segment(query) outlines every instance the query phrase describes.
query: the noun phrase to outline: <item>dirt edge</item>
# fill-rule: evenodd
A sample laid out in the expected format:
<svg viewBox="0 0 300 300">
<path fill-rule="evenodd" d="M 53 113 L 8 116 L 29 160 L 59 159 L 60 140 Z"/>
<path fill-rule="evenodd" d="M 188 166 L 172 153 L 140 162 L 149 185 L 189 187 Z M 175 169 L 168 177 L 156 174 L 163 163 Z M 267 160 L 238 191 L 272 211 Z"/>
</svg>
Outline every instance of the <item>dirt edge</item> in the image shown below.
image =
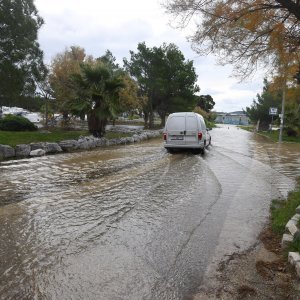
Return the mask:
<svg viewBox="0 0 300 300">
<path fill-rule="evenodd" d="M 280 238 L 273 233 L 269 225 L 261 232 L 257 244 L 250 249 L 242 253 L 235 253 L 225 260 L 220 263 L 218 267 L 217 274 L 212 278 L 205 279 L 206 284 L 200 287 L 198 293 L 191 298 L 195 300 L 218 299 L 279 299 L 291 299 L 295 300 L 300 299 L 300 281 L 297 277 L 294 270 L 287 260 L 286 256 L 281 249 Z"/>
</svg>

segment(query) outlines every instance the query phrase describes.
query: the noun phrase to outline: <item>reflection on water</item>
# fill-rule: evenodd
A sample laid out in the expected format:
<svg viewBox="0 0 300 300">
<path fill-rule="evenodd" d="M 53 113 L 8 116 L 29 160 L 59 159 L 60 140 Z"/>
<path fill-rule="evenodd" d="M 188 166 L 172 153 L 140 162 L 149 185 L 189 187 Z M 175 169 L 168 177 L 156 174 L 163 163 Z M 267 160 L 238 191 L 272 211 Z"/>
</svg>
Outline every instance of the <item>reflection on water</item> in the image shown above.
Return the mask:
<svg viewBox="0 0 300 300">
<path fill-rule="evenodd" d="M 225 127 L 212 130 L 213 145 L 204 157 L 185 153 L 170 155 L 163 149 L 161 139 L 141 144 L 100 149 L 88 152 L 73 153 L 0 163 L 0 299 L 180 299 L 198 285 L 220 239 L 231 242 L 232 236 L 227 236 L 222 228 L 228 226 L 225 219 L 235 212 L 228 209 L 239 206 L 234 201 L 243 205 L 242 198 L 250 206 L 249 200 L 261 192 L 263 199 L 268 199 L 270 189 L 273 195 L 283 194 L 291 188 L 296 177 L 300 175 L 299 146 L 294 144 L 276 144 L 234 127 Z M 261 219 L 265 217 L 267 202 L 261 204 Z"/>
<path fill-rule="evenodd" d="M 288 181 L 287 190 L 282 192 L 284 197 L 290 189 L 290 180 L 297 181 L 300 177 L 300 145 L 296 143 L 285 143 L 281 144 L 273 142 L 268 138 L 249 132 L 240 129 L 235 126 L 231 126 L 219 125 L 219 127 L 213 131 L 214 145 L 223 149 L 224 153 L 236 158 L 241 155 L 244 155 L 270 166 L 274 170 L 280 174 L 285 175 L 279 178 L 283 181 L 281 185 L 285 186 L 284 181 Z M 217 134 L 219 130 L 223 134 Z M 235 140 L 232 136 L 236 136 Z M 276 184 L 280 184 L 277 181 Z"/>
</svg>

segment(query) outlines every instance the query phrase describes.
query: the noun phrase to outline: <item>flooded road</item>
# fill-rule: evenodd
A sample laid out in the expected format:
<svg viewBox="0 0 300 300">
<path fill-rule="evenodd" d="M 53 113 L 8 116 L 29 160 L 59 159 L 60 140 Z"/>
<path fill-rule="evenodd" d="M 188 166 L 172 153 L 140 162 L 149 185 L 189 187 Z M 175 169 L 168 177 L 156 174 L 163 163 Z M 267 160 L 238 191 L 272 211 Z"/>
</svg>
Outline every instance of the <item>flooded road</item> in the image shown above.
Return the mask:
<svg viewBox="0 0 300 300">
<path fill-rule="evenodd" d="M 295 178 L 300 175 L 300 146 L 295 144 L 279 145 L 245 131 L 226 126 L 211 131 L 213 144 L 203 156 L 189 153 L 167 154 L 163 148 L 161 139 L 133 145 L 106 148 L 88 152 L 74 153 L 0 163 L 0 299 L 181 299 L 195 292 L 209 272 L 213 272 L 218 262 L 234 252 L 245 250 L 253 245 L 260 230 L 266 222 L 271 199 L 286 196 L 287 192 L 295 186 Z"/>
</svg>

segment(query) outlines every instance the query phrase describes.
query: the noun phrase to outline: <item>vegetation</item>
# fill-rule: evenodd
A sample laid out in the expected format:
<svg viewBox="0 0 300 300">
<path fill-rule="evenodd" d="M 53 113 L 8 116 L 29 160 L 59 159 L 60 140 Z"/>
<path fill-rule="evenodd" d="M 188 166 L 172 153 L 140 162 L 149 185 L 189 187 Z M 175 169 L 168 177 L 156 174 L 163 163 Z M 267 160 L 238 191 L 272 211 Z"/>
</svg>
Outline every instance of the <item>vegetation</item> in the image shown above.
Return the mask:
<svg viewBox="0 0 300 300">
<path fill-rule="evenodd" d="M 25 131 L 21 132 L 9 131 L 0 131 L 0 138 L 1 144 L 8 145 L 14 147 L 19 144 L 27 144 L 41 142 L 58 142 L 64 140 L 73 139 L 77 139 L 81 136 L 88 136 L 90 132 L 84 131 L 68 131 L 59 129 L 53 130 L 51 128 L 51 132 L 43 132 L 39 131 L 31 132 Z M 129 133 L 108 132 L 105 136 L 108 139 L 126 137 L 133 135 Z"/>
<path fill-rule="evenodd" d="M 180 27 L 187 26 L 192 18 L 195 20 L 196 26 L 195 32 L 190 39 L 193 44 L 193 48 L 200 54 L 212 53 L 218 56 L 221 64 L 227 63 L 232 64 L 235 68 L 235 74 L 244 78 L 256 70 L 258 66 L 263 66 L 267 70 L 273 70 L 278 71 L 282 74 L 282 66 L 289 75 L 294 76 L 298 67 L 298 60 L 300 41 L 299 31 L 300 21 L 300 4 L 298 0 L 248 0 L 244 1 L 234 0 L 212 1 L 202 0 L 198 1 L 194 0 L 189 1 L 181 0 L 166 0 L 165 6 L 170 13 L 174 15 L 179 22 Z"/>
<path fill-rule="evenodd" d="M 130 51 L 131 56 L 130 60 L 124 59 L 125 69 L 134 77 L 138 84 L 140 92 L 147 97 L 148 101 L 144 104 L 143 109 L 145 120 L 145 126 L 153 129 L 154 121 L 154 112 L 158 113 L 161 119 L 161 126 L 164 126 L 166 115 L 176 111 L 183 111 L 192 110 L 196 103 L 195 93 L 199 91 L 199 87 L 196 85 L 197 77 L 192 61 L 186 61 L 183 54 L 175 44 L 164 44 L 159 47 L 148 48 L 145 43 L 138 43 L 137 52 Z"/>
<path fill-rule="evenodd" d="M 72 139 L 76 139 L 80 136 L 88 135 L 88 132 L 84 131 L 71 131 L 55 130 L 55 131 L 47 133 L 39 131 L 35 132 L 18 132 L 4 131 L 0 131 L 0 139 L 2 144 L 9 145 L 13 147 L 19 144 L 27 144 L 35 142 L 58 142 L 63 140 Z"/>
<path fill-rule="evenodd" d="M 9 131 L 36 131 L 38 128 L 30 121 L 26 118 L 21 116 L 10 115 L 6 115 L 3 119 L 0 119 L 0 130 Z"/>
<path fill-rule="evenodd" d="M 274 130 L 270 132 L 268 131 L 260 131 L 259 134 L 265 136 L 269 138 L 275 142 L 278 142 L 279 138 L 279 130 Z M 300 143 L 300 136 L 295 137 L 291 136 L 288 136 L 285 132 L 282 137 L 282 140 L 285 142 L 291 142 Z M 238 126 L 239 128 L 252 132 L 255 130 L 255 126 L 251 125 L 247 126 Z"/>
<path fill-rule="evenodd" d="M 38 41 L 38 29 L 42 26 L 43 22 L 42 18 L 40 17 L 32 0 L 23 1 L 19 0 L 14 1 L 8 0 L 2 0 L 0 6 L 0 26 L 1 30 L 0 41 L 0 106 L 12 106 L 29 97 L 34 95 L 36 87 L 36 83 L 42 80 L 46 70 L 43 61 L 43 54 L 39 47 Z"/>
<path fill-rule="evenodd" d="M 204 117 L 207 128 L 212 128 L 216 127 L 215 122 L 214 122 L 216 118 L 216 114 L 213 112 L 208 112 L 198 106 L 197 105 L 193 111 L 193 112 L 198 113 Z"/>
<path fill-rule="evenodd" d="M 51 72 L 49 78 L 50 85 L 52 89 L 58 111 L 63 114 L 65 120 L 70 112 L 69 102 L 70 104 L 70 99 L 75 99 L 74 90 L 71 83 L 70 77 L 74 74 L 80 74 L 80 65 L 85 61 L 86 57 L 85 51 L 83 48 L 76 46 L 71 46 L 70 48 L 62 52 L 57 54 L 52 61 L 51 66 Z"/>
<path fill-rule="evenodd" d="M 66 120 L 69 114 L 81 117 L 82 119 L 87 115 L 90 132 L 96 136 L 103 136 L 105 125 L 107 121 L 116 119 L 118 113 L 127 112 L 142 108 L 142 103 L 147 100 L 143 97 L 138 95 L 138 87 L 135 81 L 115 63 L 115 58 L 109 50 L 102 56 L 96 59 L 91 56 L 86 56 L 83 48 L 72 46 L 72 47 L 57 55 L 52 62 L 52 69 L 49 80 L 59 110 Z"/>
<path fill-rule="evenodd" d="M 282 93 L 283 92 L 276 90 L 275 84 L 276 86 L 276 77 L 272 82 L 264 81 L 264 85 L 263 92 L 257 95 L 257 100 L 253 100 L 253 104 L 249 107 L 246 107 L 246 111 L 247 115 L 254 124 L 260 121 L 259 130 L 267 130 L 273 119 L 273 125 L 275 124 L 279 127 L 280 120 L 278 115 L 273 116 L 269 115 L 269 108 L 272 107 L 277 108 L 280 115 L 281 111 Z M 284 124 L 285 134 L 292 137 L 296 137 L 300 135 L 300 105 L 299 90 L 293 87 L 287 89 L 286 97 L 285 110 Z"/>
<path fill-rule="evenodd" d="M 253 100 L 253 103 L 250 107 L 246 107 L 246 111 L 247 115 L 254 124 L 260 121 L 260 130 L 267 130 L 272 120 L 272 117 L 269 113 L 269 107 L 273 107 L 278 109 L 278 113 L 281 113 L 281 103 L 282 95 L 278 93 L 272 93 L 270 90 L 270 86 L 266 79 L 264 82 L 263 92 L 261 94 L 257 94 L 257 100 Z M 273 116 L 273 122 L 279 121 L 278 115 Z"/>
<path fill-rule="evenodd" d="M 277 234 L 282 235 L 285 231 L 285 227 L 287 223 L 295 214 L 296 209 L 300 204 L 300 191 L 298 188 L 296 191 L 289 193 L 287 201 L 277 200 L 273 200 L 271 208 L 271 223 L 273 231 Z M 296 239 L 292 244 L 289 250 L 292 251 L 296 251 L 300 252 L 300 239 Z"/>
<path fill-rule="evenodd" d="M 270 132 L 266 131 L 260 132 L 260 134 L 270 138 L 275 142 L 278 142 L 279 138 L 279 130 L 275 130 Z M 282 135 L 282 140 L 285 142 L 291 142 L 300 143 L 300 136 L 292 136 L 286 135 L 288 134 L 284 132 L 283 137 Z"/>
<path fill-rule="evenodd" d="M 214 100 L 213 99 L 210 95 L 199 95 L 201 96 L 196 96 L 197 100 L 197 102 L 196 106 L 201 108 L 203 110 L 207 112 L 210 112 L 213 108 L 215 104 Z"/>
<path fill-rule="evenodd" d="M 96 137 L 102 137 L 105 132 L 105 127 L 107 124 L 108 119 L 116 117 L 119 105 L 119 90 L 124 87 L 122 79 L 111 71 L 108 67 L 100 61 L 94 63 L 94 65 L 87 63 L 81 65 L 81 74 L 73 74 L 73 79 L 75 95 L 74 99 L 70 104 L 71 109 L 76 113 L 80 114 L 87 114 L 87 116 L 89 131 L 91 133 Z"/>
</svg>

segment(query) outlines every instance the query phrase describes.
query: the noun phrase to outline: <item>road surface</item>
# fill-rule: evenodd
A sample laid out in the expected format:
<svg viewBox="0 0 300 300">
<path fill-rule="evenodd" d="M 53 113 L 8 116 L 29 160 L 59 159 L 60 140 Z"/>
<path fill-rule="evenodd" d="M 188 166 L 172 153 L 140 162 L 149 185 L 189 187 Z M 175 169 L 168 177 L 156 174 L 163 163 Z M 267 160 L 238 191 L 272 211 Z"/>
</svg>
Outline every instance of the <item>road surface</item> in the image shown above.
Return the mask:
<svg viewBox="0 0 300 300">
<path fill-rule="evenodd" d="M 169 155 L 163 147 L 161 138 L 142 143 L 38 158 L 0 162 L 0 299 L 182 299 L 196 292 L 207 274 L 213 272 L 220 261 L 233 253 L 247 249 L 255 244 L 257 236 L 267 219 L 271 199 L 285 196 L 295 185 L 295 178 L 300 175 L 299 146 L 295 144 L 279 145 L 232 126 L 222 126 L 211 131 L 212 144 L 203 156 L 185 152 Z"/>
</svg>

